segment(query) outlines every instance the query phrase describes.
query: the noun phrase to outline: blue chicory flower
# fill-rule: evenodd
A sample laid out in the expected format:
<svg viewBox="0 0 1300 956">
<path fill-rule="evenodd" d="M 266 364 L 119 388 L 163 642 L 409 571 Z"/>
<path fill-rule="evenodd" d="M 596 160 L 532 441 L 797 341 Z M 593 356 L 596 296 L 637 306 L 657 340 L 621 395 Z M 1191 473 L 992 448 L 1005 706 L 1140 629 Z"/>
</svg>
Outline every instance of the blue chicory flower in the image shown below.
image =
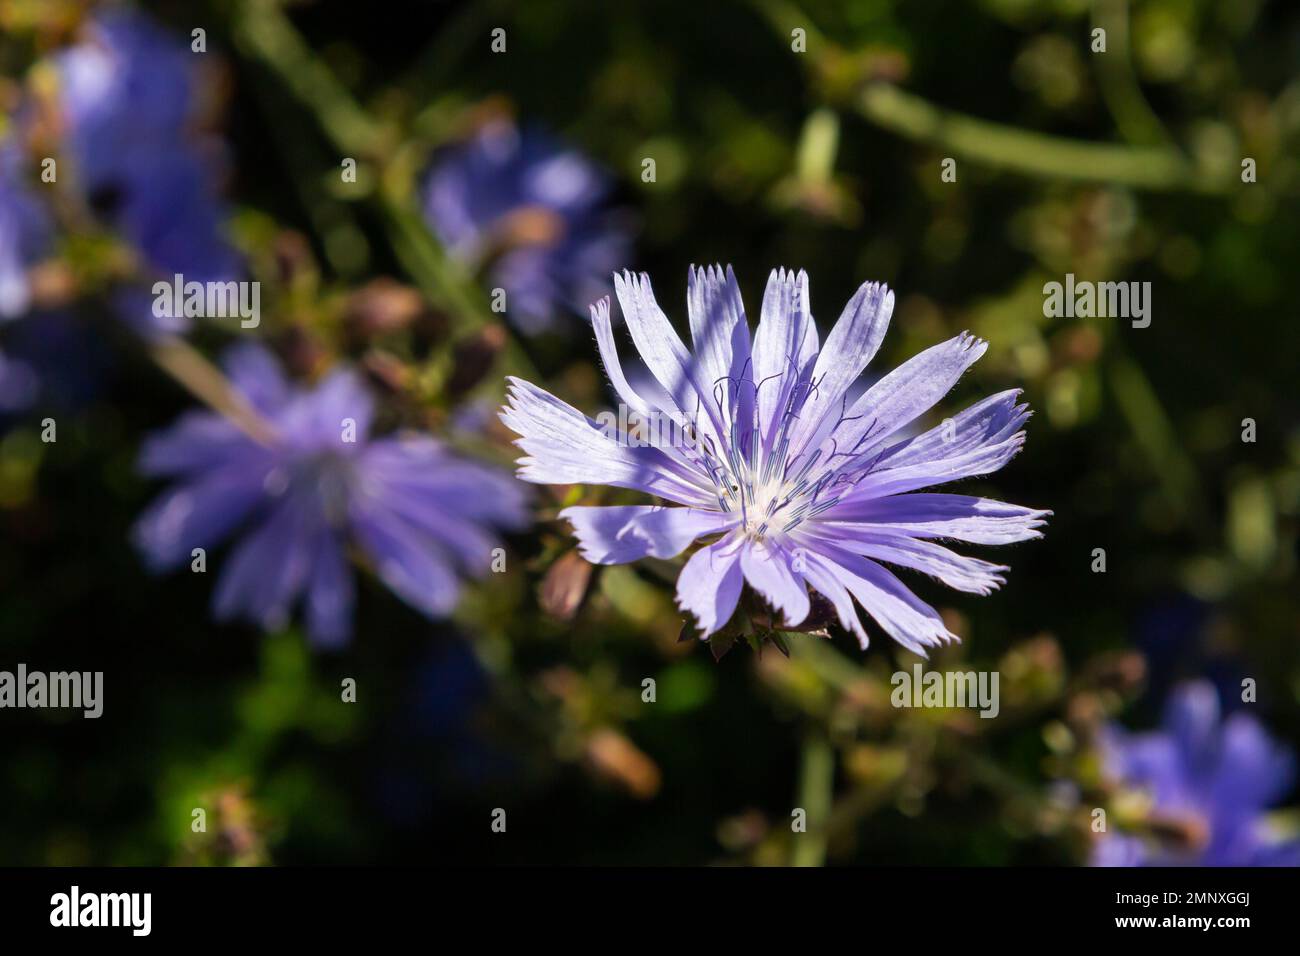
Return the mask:
<svg viewBox="0 0 1300 956">
<path fill-rule="evenodd" d="M 1107 727 L 1099 744 L 1105 773 L 1117 783 L 1144 791 L 1151 802 L 1149 816 L 1154 832 L 1165 833 L 1165 839 L 1112 830 L 1101 835 L 1094 844 L 1092 863 L 1101 866 L 1300 866 L 1300 838 L 1272 833 L 1265 817 L 1266 810 L 1286 795 L 1295 778 L 1295 757 L 1273 739 L 1253 716 L 1240 711 L 1223 719 L 1215 688 L 1207 681 L 1196 681 L 1177 688 L 1169 699 L 1161 729 L 1134 735 L 1117 726 Z"/>
<path fill-rule="evenodd" d="M 654 299 L 648 275 L 615 276 L 617 295 L 634 344 L 658 384 L 652 389 L 630 387 L 615 350 L 607 297 L 591 309 L 603 366 L 624 406 L 641 421 L 674 423 L 669 442 L 640 446 L 525 380 L 513 379 L 502 420 L 520 436 L 521 477 L 534 482 L 604 484 L 644 491 L 671 504 L 567 508 L 560 514 L 573 525 L 583 554 L 594 563 L 611 564 L 678 555 L 699 538 L 711 539 L 687 560 L 677 582 L 677 604 L 695 617 L 704 638 L 728 624 L 746 582 L 794 627 L 810 615 L 809 586 L 829 600 L 843 626 L 868 646 L 854 598 L 894 640 L 923 657 L 930 646 L 955 639 L 934 609 L 921 601 L 879 561 L 922 571 L 959 590 L 985 595 L 1002 583 L 1003 566 L 957 554 L 935 542 L 942 537 L 980 544 L 1003 544 L 1037 538 L 1047 512 L 969 496 L 912 491 L 998 470 L 1021 449 L 1028 412 L 1013 389 L 981 400 L 941 426 L 908 438 L 899 432 L 933 406 L 984 352 L 987 344 L 964 333 L 909 360 L 850 401 L 849 390 L 882 344 L 895 296 L 880 283 L 862 285 L 821 347 L 810 309 L 806 273 L 771 272 L 753 341 L 732 269 L 693 269 L 689 273 L 688 314 L 694 353 L 687 349 Z"/>
<path fill-rule="evenodd" d="M 490 280 L 506 292 L 507 313 L 522 330 L 533 333 L 551 327 L 558 315 L 568 311 L 580 314 L 587 304 L 608 290 L 607 276 L 629 256 L 630 238 L 626 222 L 606 206 L 611 186 L 606 175 L 578 151 L 565 148 L 535 126 L 521 130 L 508 120 L 496 119 L 482 125 L 469 140 L 446 149 L 436 157 L 424 183 L 423 202 L 426 219 L 453 256 L 472 265 L 491 260 Z"/>
<path fill-rule="evenodd" d="M 201 56 L 140 13 L 119 9 L 100 12 L 87 25 L 87 39 L 55 55 L 61 119 L 66 129 L 65 143 L 79 188 L 91 210 L 138 251 L 151 278 L 171 279 L 178 272 L 188 281 L 226 281 L 242 275 L 240 259 L 223 232 L 228 213 L 219 192 L 224 146 L 215 136 L 199 133 Z M 125 320 L 144 334 L 184 331 L 186 318 L 155 317 L 144 292 L 124 294 L 117 305 Z"/>
<path fill-rule="evenodd" d="M 134 538 L 151 569 L 162 570 L 190 562 L 193 548 L 210 548 L 246 524 L 250 528 L 225 562 L 213 600 L 217 618 L 246 617 L 270 629 L 283 623 L 300 596 L 304 600 L 309 634 L 318 643 L 335 646 L 349 638 L 355 589 L 345 553 L 351 543 L 367 556 L 381 580 L 404 601 L 432 618 L 449 613 L 459 593 L 458 573 L 480 577 L 490 569 L 497 530 L 522 527 L 526 517 L 524 488 L 506 473 L 458 458 L 428 436 L 369 437 L 375 403 L 354 371 L 338 369 L 309 390 L 290 386 L 272 355 L 257 343 L 245 343 L 228 351 L 223 365 L 232 384 L 270 428 L 274 436 L 260 444 L 216 412 L 191 412 L 144 444 L 140 465 L 146 475 L 175 477 L 177 483 L 146 510 L 135 527 Z"/>
</svg>

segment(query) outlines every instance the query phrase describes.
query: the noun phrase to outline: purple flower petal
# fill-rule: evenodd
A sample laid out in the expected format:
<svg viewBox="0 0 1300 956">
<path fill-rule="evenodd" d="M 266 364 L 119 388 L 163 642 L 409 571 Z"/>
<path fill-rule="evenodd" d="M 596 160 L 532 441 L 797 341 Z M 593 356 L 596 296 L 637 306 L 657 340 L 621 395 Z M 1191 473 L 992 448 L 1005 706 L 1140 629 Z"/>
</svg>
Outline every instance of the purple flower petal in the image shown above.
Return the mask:
<svg viewBox="0 0 1300 956">
<path fill-rule="evenodd" d="M 787 626 L 796 626 L 805 620 L 810 610 L 810 601 L 802 574 L 793 570 L 790 555 L 782 548 L 771 542 L 746 542 L 741 552 L 741 567 L 746 580 L 773 608 L 781 613 Z"/>
<path fill-rule="evenodd" d="M 147 438 L 143 443 L 138 464 L 141 473 L 150 476 L 183 475 L 200 475 L 233 463 L 238 463 L 241 468 L 256 469 L 270 460 L 268 453 L 230 422 L 215 413 L 194 411 L 185 413 L 171 426 Z"/>
<path fill-rule="evenodd" d="M 631 448 L 606 435 L 599 424 L 550 394 L 522 380 L 510 378 L 509 402 L 500 419 L 522 437 L 515 442 L 530 456 L 520 460 L 520 477 L 542 483 L 597 483 L 636 489 L 687 505 L 708 505 L 714 498 L 700 476 L 691 474 L 662 450 L 651 447 Z"/>
<path fill-rule="evenodd" d="M 604 367 L 621 402 L 633 411 L 642 416 L 653 416 L 658 409 L 643 398 L 629 383 L 622 369 L 613 335 L 610 317 L 610 301 L 607 296 L 591 306 L 591 315 L 599 352 Z"/>
<path fill-rule="evenodd" d="M 845 421 L 831 433 L 838 450 L 866 454 L 883 440 L 907 425 L 930 409 L 948 393 L 963 373 L 983 355 L 987 348 L 986 342 L 964 333 L 917 355 L 886 375 L 864 393 L 848 410 Z"/>
<path fill-rule="evenodd" d="M 801 389 L 806 389 L 819 349 L 819 337 L 810 311 L 807 274 L 800 270 L 797 274 L 781 269 L 770 274 L 762 303 L 760 321 L 754 337 L 752 379 L 756 390 L 757 430 L 765 449 L 771 449 L 774 434 L 794 395 Z"/>
<path fill-rule="evenodd" d="M 1213 794 L 1216 801 L 1237 806 L 1248 811 L 1262 810 L 1286 795 L 1295 781 L 1296 762 L 1293 755 L 1275 741 L 1255 719 L 1244 713 L 1235 713 L 1224 722 L 1218 756 L 1218 765 L 1214 773 Z"/>
<path fill-rule="evenodd" d="M 303 533 L 306 520 L 302 503 L 291 498 L 281 502 L 261 525 L 244 539 L 226 560 L 214 597 L 214 613 L 218 620 L 228 620 L 242 615 L 268 630 L 284 626 L 313 564 L 313 545 L 317 542 Z"/>
<path fill-rule="evenodd" d="M 382 489 L 422 496 L 431 503 L 462 518 L 503 528 L 520 529 L 528 524 L 527 487 L 502 471 L 459 458 L 447 452 L 440 443 L 425 436 L 403 436 L 396 438 L 384 438 L 371 441 L 361 456 L 360 469 L 367 479 L 382 483 Z"/>
<path fill-rule="evenodd" d="M 800 415 L 800 420 L 791 436 L 792 451 L 802 451 L 807 444 L 817 448 L 833 430 L 843 407 L 842 399 L 878 351 L 888 328 L 895 301 L 894 293 L 880 283 L 865 283 L 857 291 L 845 308 L 818 355 L 812 376 L 817 388 L 808 396 Z M 846 441 L 839 446 L 845 450 L 853 446 Z M 870 414 L 878 414 L 873 405 Z"/>
<path fill-rule="evenodd" d="M 328 648 L 337 648 L 345 644 L 351 636 L 353 607 L 355 599 L 355 587 L 352 573 L 346 562 L 343 549 L 331 535 L 322 535 L 319 546 L 315 551 L 313 567 L 307 586 L 306 607 L 306 618 L 309 637 L 315 645 Z"/>
<path fill-rule="evenodd" d="M 637 275 L 626 271 L 615 276 L 615 289 L 627 326 L 640 355 L 655 378 L 673 400 L 678 410 L 687 413 L 709 394 L 697 388 L 693 373 L 693 361 L 685 346 L 655 300 L 648 275 Z"/>
<path fill-rule="evenodd" d="M 800 564 L 803 568 L 804 577 L 811 586 L 831 601 L 841 625 L 846 630 L 858 638 L 861 649 L 866 650 L 869 645 L 869 638 L 861 623 L 851 594 L 828 567 L 826 562 L 814 558 L 810 559 L 805 548 L 796 547 L 793 553 L 798 555 Z"/>
<path fill-rule="evenodd" d="M 610 273 L 629 258 L 633 225 L 626 216 L 608 208 L 609 177 L 578 151 L 564 148 L 538 128 L 519 129 L 503 118 L 484 123 L 467 141 L 439 150 L 428 173 L 423 190 L 424 215 L 452 254 L 473 269 L 489 261 L 487 282 L 506 291 L 509 320 L 529 334 L 551 328 L 562 310 L 581 314 L 591 302 L 608 293 Z M 520 223 L 538 223 L 539 229 L 518 228 Z"/>
<path fill-rule="evenodd" d="M 877 469 L 897 468 L 929 461 L 949 458 L 1003 442 L 1017 432 L 1030 416 L 1027 405 L 1015 403 L 1021 392 L 1016 389 L 996 394 L 965 409 L 948 423 L 943 423 L 922 434 L 893 444 L 882 453 Z"/>
<path fill-rule="evenodd" d="M 304 395 L 289 403 L 279 421 L 287 441 L 293 445 L 331 448 L 345 454 L 365 446 L 374 414 L 374 401 L 358 374 L 346 368 L 330 373 L 309 395 Z"/>
<path fill-rule="evenodd" d="M 706 638 L 723 627 L 727 623 L 735 609 L 743 587 L 744 579 L 739 562 L 744 543 L 732 535 L 696 552 L 685 564 L 677 582 L 677 602 L 679 607 L 696 618 L 702 637 Z"/>
<path fill-rule="evenodd" d="M 927 648 L 957 640 L 933 608 L 921 601 L 892 574 L 878 564 L 839 548 L 819 546 L 818 551 L 809 553 L 805 560 L 822 568 L 835 577 L 894 640 L 923 658 L 928 656 Z"/>
<path fill-rule="evenodd" d="M 522 528 L 528 520 L 525 488 L 506 474 L 451 455 L 429 437 L 403 435 L 371 441 L 368 434 L 375 404 L 357 375 L 340 368 L 312 388 L 290 388 L 267 350 L 246 346 L 233 351 L 225 361 L 236 387 L 266 416 L 274 435 L 265 445 L 256 443 L 214 413 L 192 413 L 145 443 L 140 469 L 148 473 L 180 476 L 183 480 L 157 500 L 137 522 L 136 543 L 153 569 L 184 562 L 193 548 L 213 545 L 256 511 L 266 515 L 217 566 L 223 566 L 213 605 L 219 619 L 245 616 L 268 628 L 282 625 L 304 591 L 309 637 L 321 645 L 338 645 L 350 636 L 355 587 L 344 554 L 352 537 L 371 556 L 381 578 L 398 596 L 429 616 L 450 612 L 460 589 L 451 564 L 478 576 L 490 569 L 497 529 Z"/>
<path fill-rule="evenodd" d="M 281 411 L 291 398 L 291 390 L 279 364 L 270 350 L 260 343 L 251 341 L 232 346 L 222 357 L 221 365 L 232 385 L 262 414 L 273 415 Z"/>
<path fill-rule="evenodd" d="M 1005 583 L 1000 574 L 1010 568 L 979 559 L 963 556 L 932 542 L 914 538 L 900 532 L 854 525 L 827 522 L 818 526 L 818 530 L 801 533 L 800 538 L 813 548 L 823 542 L 842 547 L 856 554 L 923 572 L 957 590 L 984 595 L 991 593 Z"/>
<path fill-rule="evenodd" d="M 1295 757 L 1270 737 L 1253 715 L 1240 711 L 1223 721 L 1217 693 L 1211 683 L 1200 681 L 1180 686 L 1170 695 L 1161 729 L 1135 735 L 1113 724 L 1102 729 L 1099 751 L 1109 783 L 1141 791 L 1153 801 L 1152 817 L 1183 823 L 1193 839 L 1167 841 L 1152 833 L 1143 839 L 1118 829 L 1099 837 L 1093 845 L 1092 865 L 1290 866 L 1300 864 L 1300 839 L 1272 830 L 1263 812 L 1289 790 L 1294 779 Z"/>
<path fill-rule="evenodd" d="M 865 527 L 896 531 L 919 538 L 945 538 L 980 544 L 996 545 L 1012 543 L 1042 537 L 1041 527 L 1050 513 L 985 498 L 941 493 L 912 493 L 879 498 L 846 500 L 826 512 L 827 521 L 859 523 Z"/>
<path fill-rule="evenodd" d="M 132 540 L 144 555 L 151 570 L 156 572 L 190 561 L 193 548 L 209 548 L 217 544 L 265 500 L 264 486 L 266 471 L 225 465 L 202 477 L 169 490 L 148 507 L 137 521 L 132 531 Z"/>
<path fill-rule="evenodd" d="M 430 539 L 409 527 L 396 516 L 377 510 L 353 508 L 352 525 L 356 537 L 375 565 L 375 571 L 387 587 L 409 604 L 431 617 L 444 616 L 454 607 L 459 593 L 459 585 L 450 565 Z"/>
<path fill-rule="evenodd" d="M 726 419 L 730 420 L 732 406 L 743 392 L 751 402 L 753 395 L 741 388 L 741 381 L 751 360 L 751 350 L 748 326 L 739 288 L 732 269 L 711 266 L 706 269 L 692 267 L 688 272 L 688 313 L 695 356 L 700 368 L 701 384 L 709 389 L 707 400 L 721 395 L 723 401 L 716 403 L 727 412 Z"/>
<path fill-rule="evenodd" d="M 907 466 L 888 468 L 869 473 L 854 485 L 853 489 L 841 500 L 848 502 L 894 496 L 919 489 L 986 474 L 999 470 L 1019 452 L 1024 444 L 1025 434 L 1021 432 L 996 445 L 986 446 L 949 458 L 918 462 Z"/>
<path fill-rule="evenodd" d="M 735 519 L 719 512 L 677 507 L 633 506 L 587 507 L 576 506 L 564 509 L 559 515 L 572 524 L 584 559 L 596 564 L 620 564 L 648 556 L 670 558 L 680 553 L 699 537 L 734 527 Z"/>
</svg>

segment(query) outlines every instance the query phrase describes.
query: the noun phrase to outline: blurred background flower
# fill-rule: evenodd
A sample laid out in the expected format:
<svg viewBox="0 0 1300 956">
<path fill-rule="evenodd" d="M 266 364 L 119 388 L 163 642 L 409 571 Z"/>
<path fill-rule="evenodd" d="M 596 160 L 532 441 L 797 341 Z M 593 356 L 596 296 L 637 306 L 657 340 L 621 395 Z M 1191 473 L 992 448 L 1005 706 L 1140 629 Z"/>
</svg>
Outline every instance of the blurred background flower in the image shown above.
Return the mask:
<svg viewBox="0 0 1300 956">
<path fill-rule="evenodd" d="M 453 456 L 428 436 L 372 437 L 375 403 L 354 371 L 338 368 L 310 389 L 295 389 L 285 378 L 274 356 L 261 346 L 243 344 L 228 351 L 223 365 L 241 409 L 230 417 L 213 412 L 189 412 L 168 430 L 145 440 L 139 465 L 146 475 L 179 480 L 139 518 L 133 537 L 154 571 L 190 563 L 192 570 L 206 570 L 206 556 L 195 557 L 247 523 L 255 525 L 225 563 L 212 602 L 218 620 L 242 616 L 270 630 L 285 626 L 293 603 L 304 600 L 309 636 L 321 644 L 335 646 L 351 637 L 354 587 L 344 551 L 351 540 L 358 545 L 384 583 L 410 605 L 433 617 L 449 614 L 459 595 L 458 574 L 481 578 L 492 571 L 500 528 L 518 530 L 525 525 L 524 488 L 507 475 Z"/>
<path fill-rule="evenodd" d="M 1255 717 L 1242 711 L 1223 718 L 1214 686 L 1206 681 L 1181 685 L 1170 698 L 1161 729 L 1134 735 L 1117 726 L 1107 727 L 1100 742 L 1105 776 L 1136 793 L 1145 806 L 1137 813 L 1146 833 L 1109 830 L 1097 840 L 1092 857 L 1094 864 L 1105 866 L 1300 866 L 1300 834 L 1293 825 L 1289 835 L 1266 819 L 1267 810 L 1290 791 L 1295 779 L 1295 755 L 1271 737 Z"/>
<path fill-rule="evenodd" d="M 29 307 L 31 296 L 29 271 L 48 246 L 50 226 L 47 214 L 34 195 L 28 181 L 31 171 L 25 167 L 21 148 L 11 139 L 0 140 L 0 323 L 22 315 Z"/>
<path fill-rule="evenodd" d="M 54 116 L 50 118 L 54 140 L 64 159 L 64 176 L 74 183 L 84 210 L 130 244 L 139 261 L 139 280 L 150 286 L 153 279 L 183 274 L 187 281 L 206 282 L 239 278 L 244 270 L 226 232 L 229 212 L 219 194 L 227 159 L 225 143 L 207 129 L 220 92 L 220 74 L 181 39 L 143 15 L 129 9 L 108 7 L 85 23 L 81 41 L 53 55 Z M 118 311 L 131 326 L 146 334 L 181 331 L 188 325 L 184 317 L 159 319 L 149 307 L 153 297 L 133 288 L 119 295 Z"/>
<path fill-rule="evenodd" d="M 39 380 L 34 370 L 25 363 L 0 353 L 0 414 L 11 413 L 24 409 L 34 402 L 39 384 Z"/>
<path fill-rule="evenodd" d="M 423 207 L 426 218 L 451 253 L 471 267 L 486 269 L 488 285 L 505 289 L 506 314 L 524 333 L 553 329 L 559 320 L 585 315 L 588 306 L 608 291 L 611 273 L 629 264 L 631 249 L 630 221 L 608 203 L 613 186 L 608 175 L 577 149 L 564 146 L 536 125 L 519 128 L 510 120 L 499 116 L 486 119 L 465 141 L 444 147 L 434 159 L 423 186 Z"/>
</svg>

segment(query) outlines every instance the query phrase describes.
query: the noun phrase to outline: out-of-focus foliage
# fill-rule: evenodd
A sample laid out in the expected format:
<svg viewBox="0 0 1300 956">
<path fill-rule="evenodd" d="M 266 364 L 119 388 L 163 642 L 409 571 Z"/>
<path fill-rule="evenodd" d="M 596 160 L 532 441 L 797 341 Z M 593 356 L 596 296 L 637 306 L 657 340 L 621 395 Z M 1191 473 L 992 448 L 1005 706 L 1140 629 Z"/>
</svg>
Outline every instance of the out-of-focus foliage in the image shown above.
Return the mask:
<svg viewBox="0 0 1300 956">
<path fill-rule="evenodd" d="M 768 269 L 808 267 L 822 330 L 864 279 L 887 281 L 899 299 L 880 369 L 968 328 L 990 348 L 940 409 L 1016 386 L 1035 410 L 1025 451 L 1000 473 L 956 488 L 1054 511 L 1045 539 L 986 554 L 1013 567 L 1004 589 L 973 599 L 907 576 L 964 639 L 925 666 L 1000 673 L 1001 713 L 892 707 L 890 676 L 918 660 L 880 637 L 865 654 L 845 635 L 787 635 L 789 652 L 738 648 L 719 661 L 682 630 L 671 592 L 681 560 L 592 569 L 554 514 L 566 504 L 633 501 L 598 488 L 537 489 L 535 527 L 509 538 L 506 569 L 468 586 L 452 618 L 430 623 L 369 576 L 359 580 L 353 641 L 339 652 L 317 653 L 292 623 L 275 634 L 209 619 L 213 573 L 152 578 L 128 542 L 131 523 L 158 489 L 135 470 L 141 441 L 194 404 L 159 368 L 166 360 L 114 318 L 116 285 L 138 264 L 112 228 L 63 228 L 30 277 L 35 310 L 0 329 L 0 356 L 28 361 L 41 377 L 41 397 L 23 412 L 0 411 L 0 669 L 103 670 L 105 716 L 1 710 L 4 863 L 601 862 L 1085 863 L 1094 812 L 1160 838 L 1143 806 L 1107 777 L 1097 743 L 1108 721 L 1151 727 L 1178 681 L 1208 676 L 1229 710 L 1246 708 L 1288 747 L 1300 740 L 1300 389 L 1300 299 L 1292 273 L 1300 240 L 1300 9 L 1286 2 L 778 2 L 286 4 L 226 0 L 144 5 L 181 42 L 206 29 L 204 101 L 226 144 L 230 240 L 264 293 L 260 329 L 201 324 L 188 340 L 199 357 L 255 334 L 306 380 L 345 360 L 366 371 L 383 427 L 430 430 L 467 455 L 508 467 L 513 449 L 494 416 L 508 374 L 524 374 L 591 414 L 611 402 L 580 313 L 528 337 L 491 309 L 490 260 L 476 274 L 444 252 L 421 217 L 420 191 L 430 159 L 501 115 L 548 129 L 604 169 L 635 241 L 630 267 L 668 279 L 695 263 L 734 263 L 753 322 Z M 6 136 L 30 93 L 50 96 L 50 57 L 75 39 L 85 3 L 0 1 L 0 92 Z M 1065 277 L 1151 282 L 1152 322 L 1044 316 L 1043 285 Z M 680 321 L 679 282 L 662 282 L 661 305 Z M 57 124 L 26 144 L 35 159 L 58 142 Z M 793 809 L 808 811 L 809 834 L 791 833 Z M 493 808 L 507 810 L 507 835 L 492 833 Z M 1107 52 L 1091 52 L 1093 27 L 1107 29 Z M 45 417 L 57 419 L 58 442 L 41 441 Z M 358 160 L 355 184 L 339 177 L 345 157 Z"/>
</svg>

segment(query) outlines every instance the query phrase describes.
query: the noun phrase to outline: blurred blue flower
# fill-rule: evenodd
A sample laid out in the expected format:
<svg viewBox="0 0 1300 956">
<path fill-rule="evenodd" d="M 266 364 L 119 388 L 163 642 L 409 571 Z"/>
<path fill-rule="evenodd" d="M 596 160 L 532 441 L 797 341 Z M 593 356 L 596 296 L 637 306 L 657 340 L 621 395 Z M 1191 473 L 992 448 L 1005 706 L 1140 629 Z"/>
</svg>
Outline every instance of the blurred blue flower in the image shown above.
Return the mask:
<svg viewBox="0 0 1300 956">
<path fill-rule="evenodd" d="M 526 517 L 524 488 L 507 474 L 451 456 L 439 443 L 425 436 L 369 437 L 375 404 L 355 372 L 339 369 L 312 388 L 292 388 L 273 356 L 260 345 L 248 343 L 228 351 L 223 364 L 231 382 L 270 427 L 273 437 L 260 444 L 217 413 L 190 411 L 170 428 L 146 441 L 139 466 L 146 475 L 175 477 L 178 483 L 147 509 L 134 528 L 134 539 L 152 570 L 163 570 L 190 562 L 193 548 L 207 549 L 245 525 L 251 526 L 225 563 L 213 600 L 218 619 L 242 616 L 271 629 L 285 622 L 292 605 L 303 597 L 309 634 L 317 644 L 337 645 L 349 639 L 355 590 L 345 551 L 353 543 L 369 559 L 381 580 L 407 603 L 433 618 L 447 614 L 457 602 L 460 574 L 482 576 L 490 569 L 496 529 L 522 527 Z"/>
<path fill-rule="evenodd" d="M 102 337 L 96 335 L 75 316 L 63 311 L 34 310 L 8 326 L 0 359 L 0 426 L 5 416 L 27 409 L 39 399 L 43 407 L 52 410 L 79 410 L 97 396 L 112 360 L 103 348 Z"/>
<path fill-rule="evenodd" d="M 1199 681 L 1180 686 L 1169 698 L 1162 729 L 1134 735 L 1115 725 L 1106 729 L 1100 744 L 1106 774 L 1125 786 L 1144 790 L 1152 802 L 1150 821 L 1161 838 L 1111 831 L 1101 836 L 1094 845 L 1092 864 L 1102 866 L 1300 866 L 1300 839 L 1271 834 L 1264 818 L 1265 811 L 1288 793 L 1295 776 L 1294 756 L 1270 737 L 1254 717 L 1242 711 L 1223 719 L 1217 695 L 1211 683 Z"/>
<path fill-rule="evenodd" d="M 965 333 L 913 357 L 850 402 L 849 390 L 878 350 L 892 314 L 894 294 L 878 283 L 863 284 L 821 346 L 810 310 L 806 274 L 774 270 L 770 275 L 753 344 L 733 271 L 710 267 L 689 272 L 688 310 L 694 353 L 688 351 L 653 297 L 648 276 L 624 272 L 614 282 L 633 342 L 657 382 L 653 389 L 632 389 L 622 371 L 612 334 L 608 298 L 591 308 L 603 366 L 626 409 L 660 438 L 647 445 L 608 422 L 601 424 L 528 382 L 513 378 L 502 420 L 521 436 L 521 478 L 542 483 L 593 483 L 636 489 L 679 506 L 568 507 L 560 514 L 573 525 L 583 555 L 593 563 L 618 564 L 650 556 L 670 559 L 704 536 L 712 541 L 691 555 L 678 578 L 677 604 L 695 617 L 704 638 L 728 624 L 746 582 L 794 628 L 810 615 L 809 586 L 830 600 L 842 625 L 867 646 L 867 637 L 854 606 L 854 598 L 894 640 L 923 657 L 927 647 L 955 639 L 934 609 L 917 598 L 881 561 L 920 571 L 960 590 L 985 595 L 1003 583 L 1004 566 L 954 553 L 933 540 L 946 538 L 980 544 L 1003 544 L 1037 538 L 1047 512 L 970 496 L 906 492 L 999 470 L 1022 448 L 1027 411 L 1014 389 L 991 396 L 917 437 L 903 437 L 901 430 L 930 410 L 984 352 L 987 344 Z"/>
<path fill-rule="evenodd" d="M 119 8 L 99 12 L 88 24 L 86 40 L 56 54 L 61 119 L 66 129 L 66 145 L 76 180 L 92 212 L 136 248 L 152 278 L 168 279 L 178 272 L 189 281 L 205 282 L 238 278 L 242 271 L 239 258 L 222 231 L 228 214 L 218 189 L 224 162 L 224 145 L 216 137 L 199 132 L 202 57 L 140 13 Z M 159 319 L 153 316 L 148 295 L 131 292 L 119 297 L 118 308 L 124 319 L 139 331 L 149 333 L 183 331 L 186 319 Z"/>
<path fill-rule="evenodd" d="M 1216 606 L 1184 593 L 1175 591 L 1157 596 L 1144 605 L 1137 614 L 1133 630 L 1133 643 L 1147 661 L 1146 698 L 1157 706 L 1162 705 L 1172 690 L 1190 675 L 1211 681 L 1220 693 L 1220 700 L 1227 712 L 1244 706 L 1237 692 L 1247 671 L 1240 651 L 1211 637 L 1217 612 Z"/>
<path fill-rule="evenodd" d="M 30 303 L 29 269 L 45 251 L 49 237 L 49 222 L 43 207 L 23 182 L 22 153 L 13 141 L 0 142 L 0 326 L 27 313 Z M 30 363 L 14 355 L 0 352 L 0 417 L 24 410 L 34 402 L 39 390 L 39 375 Z"/>
<path fill-rule="evenodd" d="M 24 410 L 35 401 L 39 388 L 39 378 L 34 369 L 27 363 L 6 355 L 0 350 L 0 418 Z"/>
<path fill-rule="evenodd" d="M 631 238 L 627 220 L 606 206 L 611 186 L 606 175 L 578 151 L 565 148 L 536 127 L 521 130 L 505 119 L 495 119 L 483 125 L 469 140 L 443 150 L 435 159 L 424 183 L 423 198 L 425 217 L 453 256 L 474 267 L 490 262 L 490 282 L 506 291 L 507 313 L 518 327 L 530 333 L 547 329 L 565 312 L 581 314 L 589 304 L 608 291 L 608 276 L 630 256 Z"/>
<path fill-rule="evenodd" d="M 29 269 L 45 251 L 49 240 L 50 226 L 47 214 L 37 198 L 23 182 L 23 157 L 21 151 L 13 141 L 0 143 L 0 324 L 24 314 L 30 305 Z"/>
</svg>

